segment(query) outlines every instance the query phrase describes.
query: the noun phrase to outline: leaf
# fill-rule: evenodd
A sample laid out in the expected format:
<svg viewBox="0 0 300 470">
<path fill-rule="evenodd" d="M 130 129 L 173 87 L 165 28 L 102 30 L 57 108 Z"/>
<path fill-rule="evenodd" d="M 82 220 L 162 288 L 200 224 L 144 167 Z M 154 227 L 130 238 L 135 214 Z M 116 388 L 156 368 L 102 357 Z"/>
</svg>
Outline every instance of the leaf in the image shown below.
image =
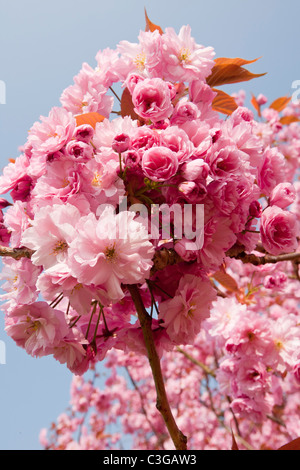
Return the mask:
<svg viewBox="0 0 300 470">
<path fill-rule="evenodd" d="M 153 31 L 158 30 L 161 35 L 163 34 L 163 31 L 161 27 L 151 22 L 148 17 L 146 10 L 146 7 L 145 10 L 145 14 L 146 26 L 145 31 L 148 32 L 148 31 L 155 32 Z"/>
<path fill-rule="evenodd" d="M 300 120 L 297 116 L 293 115 L 286 115 L 288 116 L 284 116 L 280 119 L 280 123 L 284 125 L 286 125 L 290 124 L 294 122 L 299 122 Z"/>
<path fill-rule="evenodd" d="M 224 287 L 228 290 L 232 292 L 238 292 L 239 290 L 238 286 L 235 280 L 229 274 L 228 275 L 224 269 L 221 269 L 213 274 L 212 277 Z"/>
<path fill-rule="evenodd" d="M 281 97 L 272 102 L 270 106 L 269 107 L 279 112 L 281 112 L 287 105 L 290 102 L 291 98 L 292 97 L 285 96 L 283 97 Z"/>
<path fill-rule="evenodd" d="M 228 115 L 232 114 L 232 113 L 238 106 L 234 98 L 229 95 L 221 90 L 214 89 L 212 90 L 218 94 L 215 97 L 212 102 L 212 107 L 214 110 L 222 113 Z"/>
<path fill-rule="evenodd" d="M 232 445 L 231 450 L 239 450 L 235 437 L 233 431 L 231 432 L 232 436 Z"/>
<path fill-rule="evenodd" d="M 220 57 L 222 58 L 218 58 L 214 59 L 216 65 L 225 65 L 234 64 L 240 66 L 241 66 L 256 62 L 259 58 L 254 59 L 249 61 L 250 60 L 247 60 L 239 58 L 228 58 Z"/>
<path fill-rule="evenodd" d="M 259 117 L 261 117 L 261 112 L 259 103 L 258 103 L 256 98 L 252 93 L 252 96 L 251 103 L 257 112 Z"/>
<path fill-rule="evenodd" d="M 134 120 L 139 120 L 139 116 L 135 113 L 134 108 L 134 104 L 133 106 L 131 94 L 128 88 L 125 88 L 122 94 L 121 99 L 121 115 L 122 117 L 129 116 Z"/>
<path fill-rule="evenodd" d="M 75 117 L 77 125 L 78 126 L 85 124 L 89 124 L 90 125 L 95 129 L 96 125 L 98 122 L 101 122 L 106 118 L 100 114 L 96 112 L 91 112 L 89 113 L 85 113 L 77 115 Z"/>
<path fill-rule="evenodd" d="M 297 439 L 293 440 L 287 444 L 280 447 L 278 450 L 300 450 L 300 438 L 295 438 Z"/>
<path fill-rule="evenodd" d="M 247 61 L 243 59 L 237 58 L 220 58 L 215 60 L 216 65 L 212 69 L 211 74 L 207 77 L 206 81 L 211 87 L 242 82 L 246 81 L 263 76 L 266 73 L 260 74 L 254 74 L 248 71 L 248 70 L 241 66 L 246 64 L 255 62 L 258 58 L 251 61 Z"/>
</svg>

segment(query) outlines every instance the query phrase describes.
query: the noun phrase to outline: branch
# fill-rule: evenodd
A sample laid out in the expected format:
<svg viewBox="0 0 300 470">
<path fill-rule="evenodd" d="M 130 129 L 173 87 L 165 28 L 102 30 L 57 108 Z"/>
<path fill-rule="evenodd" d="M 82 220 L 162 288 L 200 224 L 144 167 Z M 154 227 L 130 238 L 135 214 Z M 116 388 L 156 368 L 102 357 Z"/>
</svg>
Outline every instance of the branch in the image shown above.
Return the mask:
<svg viewBox="0 0 300 470">
<path fill-rule="evenodd" d="M 133 378 L 128 368 L 128 367 L 125 366 L 125 370 L 127 371 L 129 378 L 131 382 L 138 394 L 141 402 L 141 405 L 142 411 L 153 433 L 157 438 L 158 447 L 159 446 L 161 446 L 164 451 L 164 440 L 165 439 L 164 435 L 158 435 L 156 430 L 148 416 L 146 408 L 144 402 L 144 398 L 136 382 Z M 166 438 L 168 438 L 168 436 L 166 433 Z"/>
<path fill-rule="evenodd" d="M 164 247 L 163 248 L 155 252 L 155 254 L 153 258 L 153 266 L 151 270 L 151 275 L 155 273 L 157 271 L 159 271 L 163 269 L 168 265 L 173 265 L 183 261 L 182 259 L 177 253 L 174 249 L 168 249 Z"/>
<path fill-rule="evenodd" d="M 31 258 L 33 251 L 25 247 L 18 248 L 14 248 L 2 246 L 0 246 L 0 256 L 6 257 L 11 257 L 17 260 L 18 260 L 23 257 Z"/>
<path fill-rule="evenodd" d="M 236 254 L 232 254 L 229 252 L 227 252 L 227 256 L 240 260 L 244 263 L 250 263 L 256 266 L 259 266 L 267 264 L 274 264 L 279 262 L 288 261 L 300 261 L 300 252 L 284 254 L 276 256 L 268 254 L 266 254 L 263 256 L 259 256 L 252 253 L 250 254 L 243 252 Z"/>
<path fill-rule="evenodd" d="M 182 354 L 193 363 L 201 368 L 202 368 L 205 373 L 214 377 L 216 376 L 214 371 L 212 370 L 204 364 L 193 357 L 181 348 L 179 347 L 177 347 L 177 351 L 181 353 Z"/>
<path fill-rule="evenodd" d="M 135 305 L 143 333 L 148 356 L 149 363 L 151 367 L 156 389 L 157 397 L 156 407 L 162 416 L 175 446 L 176 450 L 187 450 L 187 439 L 179 429 L 176 423 L 171 410 L 166 393 L 159 357 L 156 350 L 151 325 L 151 318 L 148 314 L 143 303 L 138 287 L 135 285 L 126 285 L 129 291 Z"/>
</svg>

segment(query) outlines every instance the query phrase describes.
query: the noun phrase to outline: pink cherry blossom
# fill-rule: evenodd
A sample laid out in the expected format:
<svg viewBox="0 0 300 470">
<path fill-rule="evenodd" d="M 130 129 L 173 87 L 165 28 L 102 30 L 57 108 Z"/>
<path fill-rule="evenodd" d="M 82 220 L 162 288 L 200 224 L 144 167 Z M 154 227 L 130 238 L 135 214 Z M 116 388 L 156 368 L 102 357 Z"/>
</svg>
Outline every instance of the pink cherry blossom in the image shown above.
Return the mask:
<svg viewBox="0 0 300 470">
<path fill-rule="evenodd" d="M 121 299 L 124 295 L 121 284 L 130 284 L 142 282 L 148 277 L 152 264 L 153 248 L 148 239 L 148 234 L 143 225 L 134 220 L 135 213 L 124 211 L 116 215 L 112 207 L 107 206 L 97 219 L 93 213 L 80 219 L 77 230 L 77 235 L 71 243 L 69 256 L 71 271 L 78 281 L 88 285 L 102 286 L 107 291 L 109 296 L 116 301 Z"/>
<path fill-rule="evenodd" d="M 172 341 L 181 344 L 189 343 L 200 330 L 202 321 L 209 316 L 208 304 L 215 298 L 215 294 L 208 280 L 187 274 L 180 280 L 177 292 L 175 294 L 174 298 L 164 301 L 160 306 L 160 310 L 161 318 L 164 322 L 166 330 Z"/>
<path fill-rule="evenodd" d="M 179 165 L 178 160 L 176 153 L 167 147 L 159 146 L 155 147 L 155 146 L 150 149 L 145 151 L 143 155 L 142 162 L 142 168 L 145 176 L 152 180 L 157 181 L 165 181 L 169 179 L 176 174 Z"/>
<path fill-rule="evenodd" d="M 154 122 L 162 121 L 170 117 L 173 111 L 172 99 L 172 95 L 169 84 L 159 78 L 155 78 L 151 79 L 145 79 L 137 83 L 132 93 L 132 100 L 134 107 L 136 113 L 144 119 Z"/>
<path fill-rule="evenodd" d="M 273 255 L 277 255 L 281 253 L 287 253 L 295 251 L 298 245 L 297 239 L 298 227 L 296 216 L 292 213 L 275 206 L 270 206 L 262 213 L 261 220 L 261 226 L 260 230 L 261 234 L 262 242 L 267 251 Z"/>
</svg>

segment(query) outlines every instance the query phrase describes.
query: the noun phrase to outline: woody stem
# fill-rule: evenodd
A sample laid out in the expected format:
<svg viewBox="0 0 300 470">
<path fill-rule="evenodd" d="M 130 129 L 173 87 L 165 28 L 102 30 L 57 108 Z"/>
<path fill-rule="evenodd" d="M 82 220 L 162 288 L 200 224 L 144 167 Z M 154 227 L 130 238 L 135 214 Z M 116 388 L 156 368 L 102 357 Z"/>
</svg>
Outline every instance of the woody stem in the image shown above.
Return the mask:
<svg viewBox="0 0 300 470">
<path fill-rule="evenodd" d="M 167 428 L 175 446 L 176 450 L 187 450 L 187 439 L 179 429 L 177 425 L 171 410 L 165 388 L 161 367 L 160 360 L 156 349 L 151 326 L 151 319 L 146 310 L 137 285 L 128 285 L 127 287 L 135 305 L 142 330 L 147 351 L 149 363 L 151 368 L 155 385 L 157 397 L 156 406 L 158 410 L 161 414 L 165 422 Z"/>
</svg>

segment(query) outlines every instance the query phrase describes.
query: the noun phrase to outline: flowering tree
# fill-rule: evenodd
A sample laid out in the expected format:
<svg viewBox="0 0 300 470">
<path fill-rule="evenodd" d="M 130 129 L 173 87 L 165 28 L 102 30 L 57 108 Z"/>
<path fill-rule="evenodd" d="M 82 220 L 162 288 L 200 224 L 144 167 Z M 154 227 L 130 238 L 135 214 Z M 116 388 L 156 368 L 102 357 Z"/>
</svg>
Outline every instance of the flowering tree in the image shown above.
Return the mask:
<svg viewBox="0 0 300 470">
<path fill-rule="evenodd" d="M 300 432 L 297 418 L 300 381 L 299 279 L 299 215 L 300 187 L 297 178 L 300 144 L 300 105 L 283 96 L 269 104 L 265 96 L 252 97 L 253 111 L 244 106 L 243 92 L 231 96 L 218 88 L 224 84 L 248 81 L 264 74 L 253 74 L 244 67 L 253 62 L 238 58 L 216 58 L 213 48 L 196 44 L 187 25 L 177 33 L 171 28 L 161 29 L 146 17 L 146 30 L 139 33 L 137 44 L 121 41 L 115 50 L 106 49 L 96 54 L 96 69 L 84 63 L 73 84 L 62 92 L 60 105 L 34 123 L 18 158 L 6 166 L 0 179 L 0 194 L 9 194 L 12 200 L 2 199 L 1 249 L 5 330 L 12 339 L 34 357 L 50 355 L 74 372 L 70 413 L 64 413 L 42 441 L 46 448 L 74 448 L 95 449 L 118 448 L 122 437 L 110 428 L 117 420 L 124 436 L 128 434 L 137 449 L 222 449 L 239 446 L 243 448 L 277 448 L 297 439 Z M 95 382 L 99 361 L 109 373 L 102 391 Z M 84 374 L 94 372 L 93 380 L 84 380 Z M 119 372 L 125 369 L 127 378 Z"/>
</svg>

